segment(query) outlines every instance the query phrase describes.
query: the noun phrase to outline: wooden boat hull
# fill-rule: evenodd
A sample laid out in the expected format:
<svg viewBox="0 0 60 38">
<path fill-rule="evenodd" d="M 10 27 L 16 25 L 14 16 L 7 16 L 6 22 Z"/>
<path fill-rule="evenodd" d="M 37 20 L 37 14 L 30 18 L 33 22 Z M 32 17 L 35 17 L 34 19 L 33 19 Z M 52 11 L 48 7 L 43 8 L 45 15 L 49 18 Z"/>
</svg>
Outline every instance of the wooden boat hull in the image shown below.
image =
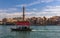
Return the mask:
<svg viewBox="0 0 60 38">
<path fill-rule="evenodd" d="M 10 30 L 15 31 L 32 31 L 32 29 L 13 29 L 13 28 Z"/>
</svg>

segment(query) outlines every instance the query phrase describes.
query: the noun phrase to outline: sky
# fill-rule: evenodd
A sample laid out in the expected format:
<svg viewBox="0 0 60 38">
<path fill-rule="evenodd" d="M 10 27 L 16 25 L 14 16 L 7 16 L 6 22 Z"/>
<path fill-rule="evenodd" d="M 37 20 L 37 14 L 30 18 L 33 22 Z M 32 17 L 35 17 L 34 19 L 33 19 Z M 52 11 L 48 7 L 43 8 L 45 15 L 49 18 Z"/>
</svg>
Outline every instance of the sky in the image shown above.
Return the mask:
<svg viewBox="0 0 60 38">
<path fill-rule="evenodd" d="M 60 16 L 60 0 L 0 0 L 0 19 L 5 18 L 10 18 L 17 17 L 21 17 L 22 15 L 22 8 L 24 5 L 25 9 L 25 13 L 26 17 L 39 17 L 44 16 L 48 17 L 55 16 Z"/>
</svg>

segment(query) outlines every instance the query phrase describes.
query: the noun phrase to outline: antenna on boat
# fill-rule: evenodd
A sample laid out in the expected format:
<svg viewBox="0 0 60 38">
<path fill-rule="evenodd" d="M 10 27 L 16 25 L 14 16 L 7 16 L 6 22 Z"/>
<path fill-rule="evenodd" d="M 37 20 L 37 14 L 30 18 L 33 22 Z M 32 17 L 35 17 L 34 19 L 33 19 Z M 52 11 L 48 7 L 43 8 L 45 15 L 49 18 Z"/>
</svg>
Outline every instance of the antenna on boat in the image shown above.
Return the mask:
<svg viewBox="0 0 60 38">
<path fill-rule="evenodd" d="M 23 5 L 23 22 L 25 19 L 25 7 Z"/>
</svg>

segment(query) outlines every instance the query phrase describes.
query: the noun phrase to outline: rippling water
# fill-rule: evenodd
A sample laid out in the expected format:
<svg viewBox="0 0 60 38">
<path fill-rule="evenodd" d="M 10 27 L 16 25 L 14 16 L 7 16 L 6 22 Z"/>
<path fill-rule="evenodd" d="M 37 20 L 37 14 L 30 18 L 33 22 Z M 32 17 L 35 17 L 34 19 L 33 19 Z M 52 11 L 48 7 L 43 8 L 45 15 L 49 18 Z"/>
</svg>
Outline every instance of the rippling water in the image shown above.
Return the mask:
<svg viewBox="0 0 60 38">
<path fill-rule="evenodd" d="M 13 31 L 12 32 L 10 28 L 16 28 L 16 26 L 6 26 L 0 25 L 0 38 L 60 38 L 60 26 L 31 26 L 31 27 L 33 30 L 29 32 L 21 32 L 17 31 L 19 32 Z"/>
</svg>

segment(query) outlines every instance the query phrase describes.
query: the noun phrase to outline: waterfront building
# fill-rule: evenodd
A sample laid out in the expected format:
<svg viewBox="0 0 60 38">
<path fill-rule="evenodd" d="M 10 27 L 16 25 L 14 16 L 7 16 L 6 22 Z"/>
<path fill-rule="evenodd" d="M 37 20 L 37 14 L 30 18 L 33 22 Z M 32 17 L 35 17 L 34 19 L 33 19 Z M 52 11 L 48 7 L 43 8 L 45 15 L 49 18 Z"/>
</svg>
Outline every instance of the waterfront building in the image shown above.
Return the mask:
<svg viewBox="0 0 60 38">
<path fill-rule="evenodd" d="M 44 24 L 43 23 L 43 19 L 40 17 L 38 17 L 37 23 L 40 25 Z"/>
<path fill-rule="evenodd" d="M 3 18 L 2 20 L 3 24 L 6 24 L 7 20 L 7 18 Z"/>
<path fill-rule="evenodd" d="M 55 25 L 57 24 L 59 20 L 57 19 L 60 19 L 60 16 L 54 16 L 50 18 L 48 18 L 48 22 L 47 20 L 48 24 Z"/>
<path fill-rule="evenodd" d="M 32 24 L 37 24 L 37 18 L 36 17 L 32 17 L 31 20 Z"/>
<path fill-rule="evenodd" d="M 0 20 L 0 25 L 3 24 L 2 20 L 1 22 Z"/>
</svg>

